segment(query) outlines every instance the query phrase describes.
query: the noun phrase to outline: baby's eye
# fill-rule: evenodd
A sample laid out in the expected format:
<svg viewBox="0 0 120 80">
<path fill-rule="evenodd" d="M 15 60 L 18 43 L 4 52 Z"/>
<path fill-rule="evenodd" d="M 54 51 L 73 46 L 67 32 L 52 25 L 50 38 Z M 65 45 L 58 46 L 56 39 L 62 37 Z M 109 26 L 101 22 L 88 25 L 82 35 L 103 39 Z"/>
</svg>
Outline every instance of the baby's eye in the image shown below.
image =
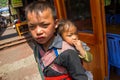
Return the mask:
<svg viewBox="0 0 120 80">
<path fill-rule="evenodd" d="M 76 35 L 79 33 L 77 32 L 73 33 Z"/>
<path fill-rule="evenodd" d="M 66 35 L 69 37 L 70 37 L 73 35 L 71 34 Z"/>
</svg>

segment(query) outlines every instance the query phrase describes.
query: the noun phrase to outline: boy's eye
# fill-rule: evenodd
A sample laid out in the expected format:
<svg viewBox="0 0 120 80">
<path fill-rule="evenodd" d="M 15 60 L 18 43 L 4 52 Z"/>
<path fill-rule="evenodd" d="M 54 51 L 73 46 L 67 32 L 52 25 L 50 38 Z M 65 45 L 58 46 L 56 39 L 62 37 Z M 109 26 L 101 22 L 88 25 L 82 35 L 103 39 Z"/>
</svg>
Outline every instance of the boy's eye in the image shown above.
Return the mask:
<svg viewBox="0 0 120 80">
<path fill-rule="evenodd" d="M 49 24 L 44 24 L 40 25 L 41 27 L 46 28 L 47 28 Z"/>
<path fill-rule="evenodd" d="M 27 27 L 29 27 L 29 29 L 34 30 L 35 28 L 36 27 L 32 25 Z"/>
<path fill-rule="evenodd" d="M 49 24 L 38 24 L 39 27 L 43 28 L 47 28 Z M 29 27 L 28 25 L 29 29 L 34 30 L 35 29 L 37 25 L 29 25 Z"/>
</svg>

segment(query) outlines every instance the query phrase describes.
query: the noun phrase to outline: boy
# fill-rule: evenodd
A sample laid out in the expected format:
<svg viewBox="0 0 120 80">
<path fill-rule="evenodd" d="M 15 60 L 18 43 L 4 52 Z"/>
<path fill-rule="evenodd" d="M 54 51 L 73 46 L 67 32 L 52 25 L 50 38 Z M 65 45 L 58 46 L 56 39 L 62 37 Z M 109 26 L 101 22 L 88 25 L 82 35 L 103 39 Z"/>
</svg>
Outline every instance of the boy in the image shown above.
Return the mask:
<svg viewBox="0 0 120 80">
<path fill-rule="evenodd" d="M 42 74 L 44 75 L 43 80 L 87 80 L 87 76 L 86 76 L 84 68 L 83 68 L 79 58 L 76 51 L 69 45 L 65 42 L 62 39 L 57 33 L 56 35 L 56 22 L 54 14 L 54 10 L 50 4 L 44 1 L 37 1 L 32 3 L 26 7 L 25 12 L 27 18 L 29 30 L 36 43 L 35 46 L 34 52 L 35 58 L 38 64 L 38 67 L 42 76 Z"/>
</svg>

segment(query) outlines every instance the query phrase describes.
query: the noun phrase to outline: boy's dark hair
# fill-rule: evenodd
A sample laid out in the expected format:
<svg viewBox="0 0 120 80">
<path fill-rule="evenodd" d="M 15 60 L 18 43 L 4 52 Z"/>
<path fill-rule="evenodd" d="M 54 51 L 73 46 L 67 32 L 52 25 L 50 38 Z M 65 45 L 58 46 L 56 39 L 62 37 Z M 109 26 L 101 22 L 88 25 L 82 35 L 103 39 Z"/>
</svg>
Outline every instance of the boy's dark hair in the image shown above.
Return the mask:
<svg viewBox="0 0 120 80">
<path fill-rule="evenodd" d="M 43 12 L 44 10 L 51 9 L 52 13 L 54 19 L 56 19 L 56 11 L 53 5 L 52 6 L 49 2 L 45 1 L 35 1 L 30 4 L 25 8 L 25 14 L 27 19 L 27 16 L 28 12 L 35 12 L 37 15 L 39 12 Z"/>
</svg>

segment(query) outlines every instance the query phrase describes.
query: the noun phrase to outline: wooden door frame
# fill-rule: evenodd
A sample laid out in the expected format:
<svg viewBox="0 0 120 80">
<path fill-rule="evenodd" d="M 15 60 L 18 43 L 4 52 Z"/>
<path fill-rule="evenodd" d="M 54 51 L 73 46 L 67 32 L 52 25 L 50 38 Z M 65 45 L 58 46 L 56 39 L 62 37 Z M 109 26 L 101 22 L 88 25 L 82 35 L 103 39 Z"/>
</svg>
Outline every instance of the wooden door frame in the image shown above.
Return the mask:
<svg viewBox="0 0 120 80">
<path fill-rule="evenodd" d="M 66 11 L 65 7 L 64 0 L 54 0 L 54 4 L 57 10 L 55 11 L 57 11 L 57 15 L 58 19 L 62 19 L 62 18 L 66 19 L 67 18 Z"/>
<path fill-rule="evenodd" d="M 85 33 L 79 33 L 79 36 L 83 38 L 79 38 L 89 44 L 94 45 L 95 45 L 98 52 L 98 53 L 95 54 L 99 56 L 100 56 L 99 59 L 99 70 L 100 70 L 99 74 L 101 78 L 101 80 L 105 80 L 104 79 L 108 74 L 108 66 L 107 62 L 108 64 L 107 60 L 108 61 L 107 57 L 107 53 L 106 38 L 106 26 L 105 17 L 104 4 L 104 0 L 90 0 L 91 12 L 92 16 L 93 28 L 93 34 Z M 66 18 L 67 18 L 66 13 L 64 0 L 54 0 L 55 4 L 55 5 L 57 8 L 57 15 L 59 19 Z M 84 35 L 84 39 L 83 37 Z"/>
<path fill-rule="evenodd" d="M 98 50 L 100 54 L 100 60 L 101 64 L 100 62 L 101 66 L 100 64 L 101 69 L 101 73 L 103 78 L 102 79 L 104 79 L 104 77 L 108 75 L 108 60 L 107 55 L 108 57 L 107 52 L 107 47 L 106 42 L 107 44 L 106 37 L 106 28 L 105 15 L 104 4 L 104 0 L 91 0 L 91 5 L 92 9 L 91 7 L 93 13 L 92 14 L 92 21 L 94 25 L 93 24 L 93 28 L 95 39 L 97 42 L 96 42 L 98 45 Z"/>
</svg>

